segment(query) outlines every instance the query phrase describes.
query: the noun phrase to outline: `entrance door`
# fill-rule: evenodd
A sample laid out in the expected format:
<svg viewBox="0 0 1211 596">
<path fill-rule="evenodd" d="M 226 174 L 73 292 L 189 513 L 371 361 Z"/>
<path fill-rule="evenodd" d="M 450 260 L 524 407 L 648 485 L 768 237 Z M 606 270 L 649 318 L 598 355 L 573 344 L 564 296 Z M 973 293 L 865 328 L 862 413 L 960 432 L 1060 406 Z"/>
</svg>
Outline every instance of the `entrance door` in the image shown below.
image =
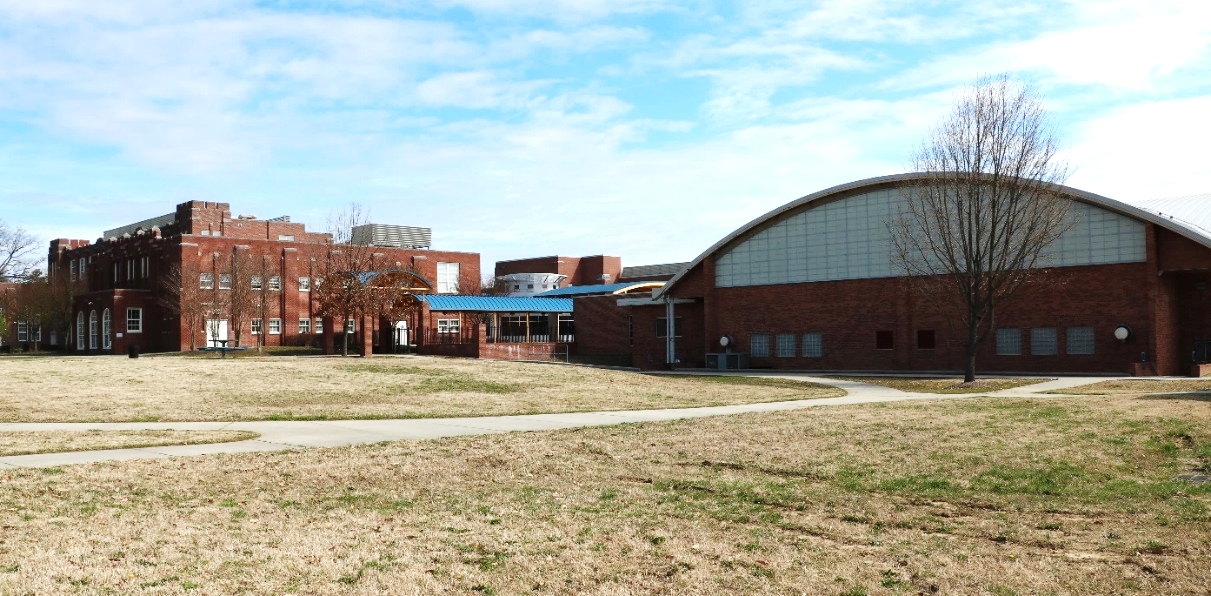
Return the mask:
<svg viewBox="0 0 1211 596">
<path fill-rule="evenodd" d="M 406 321 L 398 321 L 395 326 L 395 347 L 400 347 L 407 348 L 409 344 L 409 332 Z"/>
<path fill-rule="evenodd" d="M 206 330 L 207 344 L 210 348 L 219 346 L 218 340 L 228 340 L 228 320 L 206 320 Z"/>
</svg>

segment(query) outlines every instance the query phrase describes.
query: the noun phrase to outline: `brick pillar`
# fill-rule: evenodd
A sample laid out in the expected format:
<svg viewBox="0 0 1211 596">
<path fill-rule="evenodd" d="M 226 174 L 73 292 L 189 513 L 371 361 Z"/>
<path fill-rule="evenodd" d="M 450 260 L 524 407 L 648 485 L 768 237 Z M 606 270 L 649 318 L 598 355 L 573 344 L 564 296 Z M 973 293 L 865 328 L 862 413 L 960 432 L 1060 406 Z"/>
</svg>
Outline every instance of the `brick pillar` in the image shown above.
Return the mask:
<svg viewBox="0 0 1211 596">
<path fill-rule="evenodd" d="M 283 328 L 279 340 L 279 345 L 291 345 L 300 343 L 298 325 L 299 319 L 304 317 L 300 313 L 300 303 L 303 298 L 298 287 L 298 257 L 296 248 L 287 247 L 283 249 L 279 268 L 282 279 L 279 308 Z"/>
<path fill-rule="evenodd" d="M 373 355 L 373 349 L 375 326 L 375 322 L 371 317 L 363 316 L 360 321 L 360 352 L 363 357 L 368 357 Z"/>
<path fill-rule="evenodd" d="M 322 318 L 324 322 L 324 330 L 322 335 L 323 339 L 323 353 L 327 355 L 333 355 L 337 353 L 335 342 L 337 327 L 336 317 L 326 316 Z"/>
</svg>

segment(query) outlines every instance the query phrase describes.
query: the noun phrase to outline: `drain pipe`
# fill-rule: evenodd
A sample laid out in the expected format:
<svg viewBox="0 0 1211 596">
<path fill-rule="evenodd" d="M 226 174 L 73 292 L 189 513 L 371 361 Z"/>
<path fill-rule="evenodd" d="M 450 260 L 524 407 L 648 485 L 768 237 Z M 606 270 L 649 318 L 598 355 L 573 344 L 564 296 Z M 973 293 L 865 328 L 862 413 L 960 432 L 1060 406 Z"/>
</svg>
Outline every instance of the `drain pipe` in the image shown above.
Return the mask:
<svg viewBox="0 0 1211 596">
<path fill-rule="evenodd" d="M 675 322 L 674 304 L 671 296 L 665 296 L 666 318 L 666 363 L 671 368 L 676 362 Z"/>
</svg>

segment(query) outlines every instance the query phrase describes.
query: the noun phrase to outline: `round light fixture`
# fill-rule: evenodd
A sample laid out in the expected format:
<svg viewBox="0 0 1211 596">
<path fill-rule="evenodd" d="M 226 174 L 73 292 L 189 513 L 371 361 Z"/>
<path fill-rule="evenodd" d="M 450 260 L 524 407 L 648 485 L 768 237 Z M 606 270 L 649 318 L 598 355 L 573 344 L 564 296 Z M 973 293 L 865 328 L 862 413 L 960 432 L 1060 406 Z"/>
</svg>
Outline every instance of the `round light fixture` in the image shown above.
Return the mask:
<svg viewBox="0 0 1211 596">
<path fill-rule="evenodd" d="M 1131 337 L 1131 330 L 1128 326 L 1124 325 L 1118 325 L 1114 330 L 1113 334 L 1116 339 L 1120 341 L 1124 341 Z"/>
<path fill-rule="evenodd" d="M 720 345 L 725 348 L 731 344 L 731 339 L 728 335 L 723 335 L 719 341 Z"/>
</svg>

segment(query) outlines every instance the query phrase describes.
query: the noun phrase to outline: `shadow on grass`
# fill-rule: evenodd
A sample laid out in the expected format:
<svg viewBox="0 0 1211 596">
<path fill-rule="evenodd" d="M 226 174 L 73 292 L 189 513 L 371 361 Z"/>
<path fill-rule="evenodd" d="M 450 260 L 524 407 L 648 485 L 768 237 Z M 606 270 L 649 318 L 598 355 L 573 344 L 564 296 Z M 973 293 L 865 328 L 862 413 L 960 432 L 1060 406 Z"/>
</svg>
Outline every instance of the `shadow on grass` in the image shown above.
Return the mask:
<svg viewBox="0 0 1211 596">
<path fill-rule="evenodd" d="M 1211 402 L 1211 392 L 1183 392 L 1181 393 L 1149 394 L 1137 397 L 1136 399 L 1147 400 L 1185 400 L 1192 401 Z"/>
</svg>

